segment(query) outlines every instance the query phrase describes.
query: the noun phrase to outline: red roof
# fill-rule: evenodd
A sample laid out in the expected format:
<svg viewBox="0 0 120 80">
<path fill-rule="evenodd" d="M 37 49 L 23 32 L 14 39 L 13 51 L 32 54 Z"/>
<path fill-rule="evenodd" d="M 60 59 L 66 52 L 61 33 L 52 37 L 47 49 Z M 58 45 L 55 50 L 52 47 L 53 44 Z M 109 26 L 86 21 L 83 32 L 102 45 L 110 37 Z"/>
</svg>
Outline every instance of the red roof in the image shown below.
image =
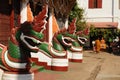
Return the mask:
<svg viewBox="0 0 120 80">
<path fill-rule="evenodd" d="M 97 28 L 117 28 L 118 26 L 118 22 L 87 22 L 87 24 L 88 26 L 93 25 Z"/>
</svg>

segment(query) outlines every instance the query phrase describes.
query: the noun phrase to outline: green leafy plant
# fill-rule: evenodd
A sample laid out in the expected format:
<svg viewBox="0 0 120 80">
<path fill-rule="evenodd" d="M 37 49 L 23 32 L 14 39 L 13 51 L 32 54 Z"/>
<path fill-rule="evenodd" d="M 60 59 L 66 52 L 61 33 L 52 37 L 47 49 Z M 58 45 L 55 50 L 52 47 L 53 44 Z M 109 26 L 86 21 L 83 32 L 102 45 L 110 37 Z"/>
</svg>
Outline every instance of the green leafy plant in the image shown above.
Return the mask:
<svg viewBox="0 0 120 80">
<path fill-rule="evenodd" d="M 98 37 L 101 37 L 99 38 L 103 37 L 106 41 L 106 42 L 111 41 L 117 37 L 115 36 L 118 36 L 120 32 L 120 31 L 117 31 L 117 29 L 109 28 L 95 28 L 94 25 L 91 25 L 90 30 L 89 36 L 94 40 Z"/>
</svg>

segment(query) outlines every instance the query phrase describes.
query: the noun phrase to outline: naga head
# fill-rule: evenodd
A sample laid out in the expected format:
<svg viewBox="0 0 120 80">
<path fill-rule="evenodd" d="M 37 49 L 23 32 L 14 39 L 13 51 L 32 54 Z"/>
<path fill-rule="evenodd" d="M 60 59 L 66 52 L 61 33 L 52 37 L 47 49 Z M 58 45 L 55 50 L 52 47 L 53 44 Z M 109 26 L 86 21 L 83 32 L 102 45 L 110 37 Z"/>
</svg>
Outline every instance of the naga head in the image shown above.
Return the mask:
<svg viewBox="0 0 120 80">
<path fill-rule="evenodd" d="M 46 20 L 48 12 L 48 5 L 44 5 L 42 10 L 39 14 L 35 16 L 33 22 L 27 22 L 27 21 L 22 24 L 21 25 L 17 33 L 18 37 L 17 38 L 18 41 L 20 41 L 21 45 L 26 45 L 24 46 L 30 50 L 34 51 L 38 51 L 40 49 L 36 46 L 38 45 L 42 42 L 40 41 L 43 41 L 43 32 L 45 29 L 47 21 Z"/>
<path fill-rule="evenodd" d="M 24 22 L 20 27 L 13 28 L 11 31 L 10 40 L 9 39 L 8 54 L 7 52 L 3 54 L 4 59 L 3 57 L 2 61 L 4 65 L 6 70 L 11 71 L 16 71 L 20 72 L 25 71 L 29 71 L 29 70 L 31 67 L 30 62 L 31 64 L 31 59 L 30 61 L 31 56 L 30 52 L 36 52 L 40 49 L 36 46 L 40 44 L 41 44 L 41 39 L 43 38 L 43 34 L 38 32 L 33 29 L 33 27 L 32 23 L 28 22 Z"/>
<path fill-rule="evenodd" d="M 68 28 L 66 29 L 67 28 L 62 28 L 61 30 L 54 34 L 54 37 L 58 38 L 57 39 L 65 49 L 69 49 L 68 48 L 73 50 L 76 51 L 81 51 L 81 47 L 80 49 L 81 45 L 84 45 L 86 43 L 87 39 L 84 37 L 79 36 L 81 35 L 76 34 L 76 24 L 75 26 L 76 19 L 74 19 L 70 24 Z"/>
<path fill-rule="evenodd" d="M 40 44 L 42 39 L 43 39 L 43 34 L 40 32 L 35 31 L 33 28 L 33 24 L 29 22 L 23 22 L 25 23 L 21 24 L 21 26 L 17 32 L 16 35 L 16 37 L 19 43 L 22 47 L 24 46 L 26 48 L 31 51 L 37 51 L 40 49 L 36 46 Z"/>
</svg>

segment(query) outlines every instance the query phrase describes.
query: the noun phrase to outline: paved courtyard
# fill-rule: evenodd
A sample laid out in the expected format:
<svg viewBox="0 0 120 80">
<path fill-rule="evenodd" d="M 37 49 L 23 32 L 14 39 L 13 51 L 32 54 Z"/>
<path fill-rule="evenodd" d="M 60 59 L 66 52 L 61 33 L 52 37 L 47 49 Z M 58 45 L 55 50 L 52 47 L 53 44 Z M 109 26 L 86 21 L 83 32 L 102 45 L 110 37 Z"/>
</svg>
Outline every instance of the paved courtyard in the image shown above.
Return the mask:
<svg viewBox="0 0 120 80">
<path fill-rule="evenodd" d="M 69 70 L 65 72 L 56 71 L 46 70 L 45 70 L 41 72 L 39 72 L 35 74 L 35 79 L 33 80 L 120 80 L 120 56 L 116 56 L 112 54 L 110 54 L 106 52 L 101 52 L 98 54 L 97 54 L 92 51 L 84 51 L 84 56 L 83 63 L 79 63 L 69 62 Z"/>
</svg>

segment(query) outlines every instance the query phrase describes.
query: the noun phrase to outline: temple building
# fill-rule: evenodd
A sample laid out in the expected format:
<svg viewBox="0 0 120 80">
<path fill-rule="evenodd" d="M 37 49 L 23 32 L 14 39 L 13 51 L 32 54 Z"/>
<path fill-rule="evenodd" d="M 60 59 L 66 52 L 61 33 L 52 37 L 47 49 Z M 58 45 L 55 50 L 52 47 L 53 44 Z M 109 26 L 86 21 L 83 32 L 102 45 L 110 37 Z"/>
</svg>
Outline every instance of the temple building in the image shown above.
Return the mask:
<svg viewBox="0 0 120 80">
<path fill-rule="evenodd" d="M 88 24 L 89 25 L 93 25 L 98 28 L 116 28 L 120 29 L 120 13 L 119 15 L 120 11 L 120 0 L 77 0 L 77 2 L 80 8 L 83 8 L 85 11 L 85 18 Z"/>
</svg>

